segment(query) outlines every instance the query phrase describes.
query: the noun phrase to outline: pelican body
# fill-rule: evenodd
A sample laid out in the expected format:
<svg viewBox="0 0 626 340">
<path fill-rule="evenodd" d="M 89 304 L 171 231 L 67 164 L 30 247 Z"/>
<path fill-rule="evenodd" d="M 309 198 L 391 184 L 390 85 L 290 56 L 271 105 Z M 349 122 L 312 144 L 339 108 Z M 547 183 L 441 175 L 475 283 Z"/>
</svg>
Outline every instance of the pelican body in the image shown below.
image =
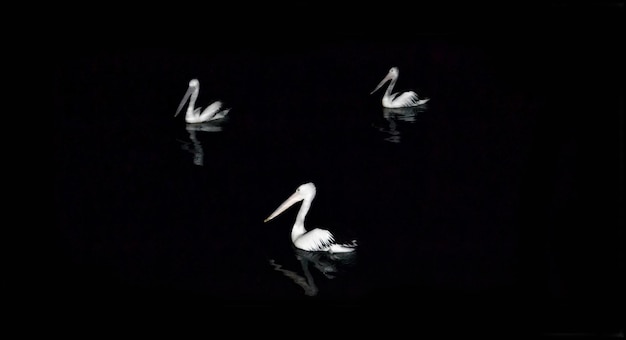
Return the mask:
<svg viewBox="0 0 626 340">
<path fill-rule="evenodd" d="M 418 95 L 413 91 L 391 93 L 397 81 L 399 74 L 399 69 L 396 67 L 392 67 L 387 74 L 370 94 L 372 94 L 382 87 L 389 80 L 389 84 L 382 98 L 382 106 L 386 108 L 396 108 L 415 107 L 424 104 L 430 100 L 429 98 L 419 99 Z"/>
<path fill-rule="evenodd" d="M 175 118 L 179 113 L 189 98 L 189 104 L 186 111 L 185 120 L 188 123 L 201 123 L 215 120 L 223 118 L 227 115 L 230 109 L 222 109 L 222 101 L 216 101 L 211 104 L 202 111 L 201 107 L 196 108 L 195 105 L 199 92 L 199 81 L 195 79 L 190 80 L 188 89 L 180 103 L 176 112 Z"/>
<path fill-rule="evenodd" d="M 314 184 L 309 182 L 299 186 L 296 191 L 277 208 L 264 222 L 268 221 L 279 215 L 297 202 L 302 202 L 295 221 L 291 231 L 291 239 L 294 246 L 299 249 L 307 251 L 316 251 L 334 253 L 353 252 L 356 248 L 356 240 L 346 244 L 340 244 L 336 242 L 333 234 L 329 230 L 317 228 L 307 231 L 304 224 L 306 216 L 311 206 L 311 204 L 316 194 L 316 188 Z"/>
</svg>

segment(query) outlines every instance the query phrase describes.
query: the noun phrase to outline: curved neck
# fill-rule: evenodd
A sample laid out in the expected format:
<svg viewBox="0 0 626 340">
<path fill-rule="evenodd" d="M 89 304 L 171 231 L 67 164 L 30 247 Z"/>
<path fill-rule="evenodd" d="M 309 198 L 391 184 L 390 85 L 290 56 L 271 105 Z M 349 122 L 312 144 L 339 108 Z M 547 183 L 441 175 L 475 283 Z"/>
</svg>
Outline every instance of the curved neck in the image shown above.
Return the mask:
<svg viewBox="0 0 626 340">
<path fill-rule="evenodd" d="M 291 232 L 291 238 L 293 242 L 307 231 L 304 226 L 305 218 L 309 210 L 312 203 L 310 199 L 304 199 L 301 204 L 300 208 L 296 217 L 296 219 Z"/>
<path fill-rule="evenodd" d="M 395 77 L 391 79 L 389 84 L 385 92 L 385 96 L 388 97 L 390 97 L 393 89 L 397 80 Z"/>
<path fill-rule="evenodd" d="M 193 114 L 195 107 L 195 103 L 197 99 L 199 91 L 199 85 L 193 88 L 193 92 L 192 92 L 187 110 L 186 115 L 189 116 Z"/>
</svg>

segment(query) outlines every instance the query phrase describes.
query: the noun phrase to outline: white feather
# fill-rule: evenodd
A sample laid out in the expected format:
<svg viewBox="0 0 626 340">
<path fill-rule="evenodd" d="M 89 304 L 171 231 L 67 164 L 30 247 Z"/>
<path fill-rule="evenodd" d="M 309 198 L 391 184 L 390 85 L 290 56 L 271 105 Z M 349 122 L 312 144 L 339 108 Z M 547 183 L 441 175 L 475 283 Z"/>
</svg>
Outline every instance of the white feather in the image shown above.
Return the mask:
<svg viewBox="0 0 626 340">
<path fill-rule="evenodd" d="M 387 74 L 370 94 L 374 93 L 388 81 L 390 82 L 384 94 L 381 102 L 382 102 L 383 107 L 390 108 L 396 108 L 413 107 L 422 105 L 429 101 L 429 98 L 419 99 L 418 95 L 413 91 L 407 91 L 400 93 L 391 93 L 399 76 L 399 69 L 396 67 L 392 67 Z"/>
<path fill-rule="evenodd" d="M 192 79 L 189 83 L 188 89 L 179 105 L 175 115 L 176 117 L 184 106 L 189 97 L 189 102 L 185 117 L 185 122 L 192 124 L 202 123 L 224 118 L 231 109 L 222 109 L 222 101 L 215 101 L 203 110 L 200 107 L 196 108 L 195 105 L 199 92 L 199 81 L 196 79 Z"/>
<path fill-rule="evenodd" d="M 350 243 L 342 244 L 337 243 L 333 234 L 329 231 L 325 229 L 317 228 L 307 231 L 304 226 L 305 217 L 316 194 L 316 189 L 314 183 L 307 183 L 302 185 L 269 216 L 265 221 L 266 222 L 272 219 L 280 214 L 295 203 L 303 201 L 297 215 L 296 220 L 292 228 L 291 236 L 293 244 L 296 248 L 308 251 L 341 252 L 351 252 L 355 250 L 357 245 L 355 240 Z"/>
</svg>

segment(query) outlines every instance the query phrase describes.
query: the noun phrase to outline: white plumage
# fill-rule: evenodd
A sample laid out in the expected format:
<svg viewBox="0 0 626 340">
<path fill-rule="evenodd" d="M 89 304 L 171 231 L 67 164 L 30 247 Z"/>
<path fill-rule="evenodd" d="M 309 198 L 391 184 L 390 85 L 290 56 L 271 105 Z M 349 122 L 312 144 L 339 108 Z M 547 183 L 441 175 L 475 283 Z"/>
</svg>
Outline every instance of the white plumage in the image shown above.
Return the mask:
<svg viewBox="0 0 626 340">
<path fill-rule="evenodd" d="M 382 106 L 388 108 L 394 108 L 415 107 L 424 104 L 430 100 L 429 98 L 420 99 L 414 91 L 407 91 L 399 93 L 391 93 L 399 76 L 399 69 L 396 67 L 392 67 L 387 74 L 370 94 L 372 94 L 380 88 L 388 81 L 390 82 L 382 98 Z"/>
<path fill-rule="evenodd" d="M 206 122 L 224 118 L 230 110 L 230 108 L 222 109 L 222 101 L 216 101 L 209 105 L 202 112 L 201 107 L 195 108 L 195 103 L 199 93 L 199 81 L 195 79 L 190 80 L 188 89 L 180 103 L 176 112 L 175 117 L 179 114 L 181 110 L 184 106 L 188 98 L 190 98 L 185 117 L 185 122 L 194 124 Z"/>
<path fill-rule="evenodd" d="M 354 251 L 357 247 L 356 240 L 349 243 L 340 244 L 336 242 L 333 234 L 329 230 L 317 228 L 307 231 L 305 228 L 304 223 L 306 215 L 316 194 L 316 188 L 314 184 L 310 182 L 299 186 L 296 191 L 275 210 L 265 221 L 266 222 L 274 218 L 296 203 L 301 201 L 302 203 L 291 231 L 291 239 L 296 248 L 308 251 L 322 251 L 334 253 Z"/>
</svg>

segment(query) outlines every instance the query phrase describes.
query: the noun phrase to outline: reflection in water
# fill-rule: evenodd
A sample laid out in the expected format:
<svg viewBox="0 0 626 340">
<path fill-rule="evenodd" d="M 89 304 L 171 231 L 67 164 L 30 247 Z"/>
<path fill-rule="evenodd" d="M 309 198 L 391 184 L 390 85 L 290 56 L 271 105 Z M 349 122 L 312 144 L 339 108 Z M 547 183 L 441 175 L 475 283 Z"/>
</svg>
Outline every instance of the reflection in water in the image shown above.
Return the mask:
<svg viewBox="0 0 626 340">
<path fill-rule="evenodd" d="M 218 124 L 211 122 L 200 123 L 186 124 L 186 129 L 189 135 L 190 142 L 182 141 L 181 148 L 193 154 L 193 162 L 195 165 L 202 166 L 204 165 L 204 150 L 202 145 L 197 136 L 197 131 L 208 132 L 218 132 L 222 131 L 222 127 Z"/>
<path fill-rule="evenodd" d="M 318 289 L 314 281 L 313 276 L 309 269 L 309 265 L 312 264 L 328 279 L 333 279 L 340 272 L 340 268 L 348 266 L 354 265 L 356 261 L 356 252 L 339 253 L 317 252 L 312 252 L 294 248 L 296 258 L 300 261 L 304 277 L 293 271 L 284 269 L 271 258 L 268 262 L 273 266 L 275 270 L 280 272 L 294 281 L 295 283 L 303 288 L 306 296 L 314 296 L 318 294 Z"/>
<path fill-rule="evenodd" d="M 377 126 L 378 130 L 386 134 L 384 140 L 393 143 L 401 143 L 401 127 L 407 124 L 412 124 L 416 122 L 417 114 L 426 110 L 426 105 L 422 105 L 417 107 L 399 108 L 383 108 L 383 117 L 387 122 L 389 126 L 385 127 Z"/>
<path fill-rule="evenodd" d="M 188 132 L 195 131 L 216 132 L 222 131 L 222 127 L 219 124 L 210 122 L 206 122 L 202 123 L 186 124 L 186 129 Z"/>
</svg>

